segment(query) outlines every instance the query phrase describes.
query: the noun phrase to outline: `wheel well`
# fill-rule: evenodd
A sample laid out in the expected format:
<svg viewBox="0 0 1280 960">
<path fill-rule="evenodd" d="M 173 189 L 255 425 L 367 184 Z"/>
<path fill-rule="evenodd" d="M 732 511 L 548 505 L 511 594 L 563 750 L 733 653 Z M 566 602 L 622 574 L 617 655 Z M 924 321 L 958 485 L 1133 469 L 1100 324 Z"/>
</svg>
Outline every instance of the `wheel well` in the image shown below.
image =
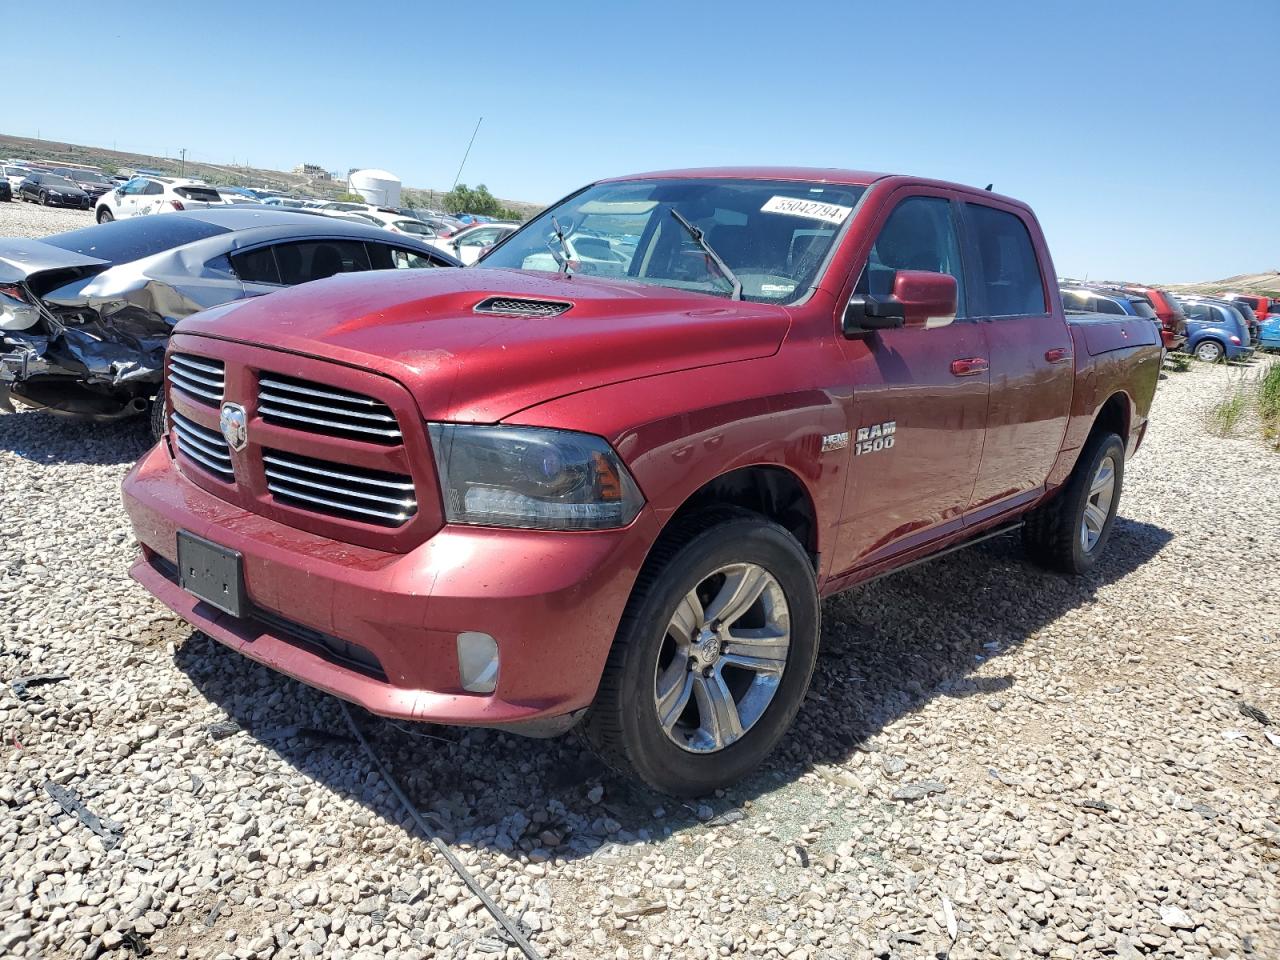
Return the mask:
<svg viewBox="0 0 1280 960">
<path fill-rule="evenodd" d="M 1096 433 L 1104 430 L 1116 433 L 1127 446 L 1129 435 L 1130 403 L 1125 393 L 1116 393 L 1109 398 L 1098 413 L 1092 432 Z"/>
<path fill-rule="evenodd" d="M 817 563 L 817 527 L 816 512 L 808 490 L 794 473 L 782 467 L 754 466 L 731 471 L 708 482 L 686 500 L 671 519 L 671 524 L 693 513 L 715 506 L 732 505 L 756 512 L 776 522 L 792 534 Z"/>
</svg>

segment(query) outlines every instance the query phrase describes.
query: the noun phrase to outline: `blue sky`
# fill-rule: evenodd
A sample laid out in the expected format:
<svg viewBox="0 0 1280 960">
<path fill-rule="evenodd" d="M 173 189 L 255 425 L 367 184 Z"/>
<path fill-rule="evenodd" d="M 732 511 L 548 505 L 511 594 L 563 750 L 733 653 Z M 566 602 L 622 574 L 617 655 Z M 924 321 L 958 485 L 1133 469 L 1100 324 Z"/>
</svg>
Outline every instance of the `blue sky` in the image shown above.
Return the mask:
<svg viewBox="0 0 1280 960">
<path fill-rule="evenodd" d="M 6 133 L 174 155 L 181 146 L 200 159 L 287 168 L 305 160 L 343 171 L 354 165 L 389 168 L 412 186 L 449 187 L 477 117 L 485 117 L 462 179 L 508 198 L 547 202 L 599 176 L 679 166 L 754 163 L 834 166 L 912 173 L 994 187 L 1033 204 L 1042 220 L 1060 273 L 1164 281 L 1198 280 L 1280 267 L 1280 2 L 948 3 L 669 2 L 364 4 L 313 0 L 309 4 L 137 2 L 114 8 L 71 0 L 58 5 L 57 23 L 82 25 L 46 40 L 38 30 L 13 35 L 5 46 L 6 76 L 23 78 L 0 123 Z"/>
</svg>

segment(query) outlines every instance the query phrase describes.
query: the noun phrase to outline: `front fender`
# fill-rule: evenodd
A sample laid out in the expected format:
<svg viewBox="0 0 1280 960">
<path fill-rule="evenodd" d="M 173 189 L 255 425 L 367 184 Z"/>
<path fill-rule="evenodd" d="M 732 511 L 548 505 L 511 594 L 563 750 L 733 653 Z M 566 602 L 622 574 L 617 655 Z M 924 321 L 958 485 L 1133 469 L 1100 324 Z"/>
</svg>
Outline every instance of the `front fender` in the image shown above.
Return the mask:
<svg viewBox="0 0 1280 960">
<path fill-rule="evenodd" d="M 590 432 L 608 439 L 631 471 L 661 529 L 690 497 L 706 484 L 731 471 L 752 466 L 780 467 L 794 475 L 805 488 L 816 514 L 816 549 L 826 563 L 841 509 L 848 447 L 823 453 L 823 437 L 848 430 L 846 409 L 827 391 L 795 379 L 787 361 L 781 356 L 724 364 L 614 384 L 565 397 L 519 412 L 509 422 Z"/>
</svg>

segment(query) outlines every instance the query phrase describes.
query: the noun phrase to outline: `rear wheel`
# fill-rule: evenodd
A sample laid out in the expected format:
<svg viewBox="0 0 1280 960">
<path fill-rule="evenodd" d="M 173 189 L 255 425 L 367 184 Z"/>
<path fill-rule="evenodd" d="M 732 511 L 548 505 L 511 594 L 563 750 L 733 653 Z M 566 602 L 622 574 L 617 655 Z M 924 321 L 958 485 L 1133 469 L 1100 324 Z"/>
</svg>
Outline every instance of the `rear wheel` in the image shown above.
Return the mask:
<svg viewBox="0 0 1280 960">
<path fill-rule="evenodd" d="M 1094 567 L 1105 548 L 1110 536 L 1122 489 L 1125 448 L 1120 436 L 1109 432 L 1099 432 L 1089 438 L 1068 481 L 1049 503 L 1037 508 L 1028 515 L 1023 527 L 1023 542 L 1032 559 L 1048 568 L 1071 574 L 1083 574 Z"/>
<path fill-rule="evenodd" d="M 1197 359 L 1206 362 L 1213 363 L 1220 362 L 1223 358 L 1225 354 L 1224 348 L 1221 344 L 1214 340 L 1205 339 L 1201 341 L 1195 348 L 1194 353 Z"/>
<path fill-rule="evenodd" d="M 99 224 L 110 222 L 114 219 L 113 215 L 109 209 L 105 207 L 100 207 L 95 218 Z"/>
<path fill-rule="evenodd" d="M 806 692 L 817 653 L 820 613 L 812 565 L 803 548 L 786 529 L 746 510 L 715 510 L 695 517 L 664 536 L 645 565 L 624 614 L 583 732 L 606 763 L 666 794 L 700 796 L 741 779 L 773 750 L 794 719 Z"/>
</svg>

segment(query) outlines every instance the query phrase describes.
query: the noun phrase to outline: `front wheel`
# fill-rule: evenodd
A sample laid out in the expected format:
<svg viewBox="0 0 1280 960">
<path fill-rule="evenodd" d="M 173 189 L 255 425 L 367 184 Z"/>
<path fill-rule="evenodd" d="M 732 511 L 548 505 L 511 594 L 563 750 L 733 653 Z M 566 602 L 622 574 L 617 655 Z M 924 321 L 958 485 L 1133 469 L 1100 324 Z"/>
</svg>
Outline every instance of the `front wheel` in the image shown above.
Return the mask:
<svg viewBox="0 0 1280 960">
<path fill-rule="evenodd" d="M 1051 501 L 1033 510 L 1026 519 L 1023 528 L 1023 542 L 1031 558 L 1043 566 L 1066 573 L 1083 574 L 1093 568 L 1104 551 L 1110 536 L 1121 493 L 1124 468 L 1125 446 L 1118 434 L 1099 432 L 1089 438 L 1069 479 Z"/>
<path fill-rule="evenodd" d="M 699 797 L 741 779 L 772 751 L 793 721 L 807 690 L 817 654 L 820 612 L 812 561 L 789 531 L 757 514 L 736 510 L 715 510 L 695 517 L 664 535 L 643 568 L 623 616 L 583 732 L 604 762 L 666 794 Z"/>
<path fill-rule="evenodd" d="M 167 405 L 163 389 L 151 400 L 148 412 L 149 431 L 153 442 L 158 442 L 162 439 L 165 427 L 167 412 Z"/>
<path fill-rule="evenodd" d="M 1225 352 L 1223 346 L 1215 340 L 1203 340 L 1195 347 L 1195 354 L 1196 358 L 1204 362 L 1215 363 L 1219 362 L 1223 359 Z"/>
<path fill-rule="evenodd" d="M 48 197 L 46 193 L 42 191 L 39 195 L 39 201 L 41 205 L 45 206 L 49 206 L 49 201 Z"/>
<path fill-rule="evenodd" d="M 97 223 L 101 224 L 111 222 L 114 218 L 110 210 L 105 207 L 100 207 L 96 216 Z"/>
</svg>

